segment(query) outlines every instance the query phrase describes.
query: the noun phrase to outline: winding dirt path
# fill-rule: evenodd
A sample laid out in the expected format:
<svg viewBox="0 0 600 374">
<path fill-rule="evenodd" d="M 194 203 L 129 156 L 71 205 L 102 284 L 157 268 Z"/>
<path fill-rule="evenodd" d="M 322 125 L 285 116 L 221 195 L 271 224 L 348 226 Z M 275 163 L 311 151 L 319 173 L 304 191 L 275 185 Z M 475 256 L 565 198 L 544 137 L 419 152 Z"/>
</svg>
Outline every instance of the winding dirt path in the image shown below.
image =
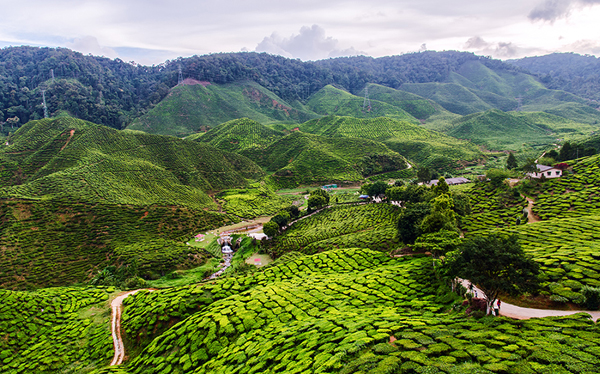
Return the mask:
<svg viewBox="0 0 600 374">
<path fill-rule="evenodd" d="M 531 198 L 527 197 L 525 197 L 528 203 L 528 208 L 527 206 L 528 212 L 528 222 L 531 223 L 538 222 L 542 220 L 534 214 L 533 211 L 534 202 Z"/>
<path fill-rule="evenodd" d="M 560 310 L 544 309 L 526 308 L 507 303 L 502 301 L 499 313 L 500 315 L 516 319 L 525 319 L 547 317 L 565 316 L 580 313 L 588 313 L 595 322 L 600 318 L 600 311 L 588 311 L 578 310 L 574 311 L 570 310 Z M 470 282 L 467 280 L 461 280 L 461 284 L 468 289 Z M 484 293 L 478 288 L 474 286 L 474 290 L 477 292 L 478 296 L 484 296 Z"/>
<path fill-rule="evenodd" d="M 125 298 L 145 289 L 139 289 L 137 290 L 131 291 L 121 295 L 116 298 L 111 302 L 112 314 L 112 320 L 111 324 L 113 343 L 115 354 L 110 366 L 119 365 L 123 362 L 125 356 L 125 352 L 123 342 L 121 336 L 121 332 L 120 327 L 122 307 L 122 303 Z M 150 289 L 146 289 L 149 291 L 155 291 Z"/>
</svg>

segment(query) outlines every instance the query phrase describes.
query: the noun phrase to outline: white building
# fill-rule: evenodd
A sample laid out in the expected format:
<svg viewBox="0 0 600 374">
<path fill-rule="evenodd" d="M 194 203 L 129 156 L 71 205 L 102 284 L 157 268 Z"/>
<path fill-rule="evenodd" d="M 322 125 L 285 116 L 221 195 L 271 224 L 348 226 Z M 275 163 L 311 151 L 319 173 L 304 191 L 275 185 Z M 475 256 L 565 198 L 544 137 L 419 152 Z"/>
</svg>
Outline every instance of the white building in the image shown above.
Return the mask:
<svg viewBox="0 0 600 374">
<path fill-rule="evenodd" d="M 528 175 L 532 178 L 540 178 L 543 176 L 546 178 L 558 178 L 562 176 L 562 170 L 549 166 L 538 164 L 536 164 L 538 171 L 533 173 L 528 173 Z"/>
</svg>

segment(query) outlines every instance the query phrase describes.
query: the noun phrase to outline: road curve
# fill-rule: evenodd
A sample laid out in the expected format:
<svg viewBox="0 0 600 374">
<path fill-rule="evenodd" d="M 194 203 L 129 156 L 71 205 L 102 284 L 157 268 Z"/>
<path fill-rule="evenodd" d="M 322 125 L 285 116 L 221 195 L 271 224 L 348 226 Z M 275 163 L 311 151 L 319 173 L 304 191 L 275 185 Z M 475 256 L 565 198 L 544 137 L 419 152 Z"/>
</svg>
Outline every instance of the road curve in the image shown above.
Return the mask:
<svg viewBox="0 0 600 374">
<path fill-rule="evenodd" d="M 111 325 L 113 342 L 115 354 L 110 366 L 119 365 L 123 362 L 125 356 L 125 352 L 120 329 L 121 315 L 122 303 L 125 298 L 138 292 L 142 290 L 140 289 L 132 291 L 123 294 L 114 299 L 111 303 L 112 313 L 112 320 Z"/>
<path fill-rule="evenodd" d="M 588 313 L 595 322 L 600 318 L 600 311 L 584 311 L 580 310 L 576 311 L 568 310 L 559 310 L 545 309 L 525 308 L 510 304 L 502 301 L 500 310 L 499 312 L 501 316 L 517 319 L 525 319 L 547 317 L 565 316 L 580 313 Z M 461 284 L 468 289 L 470 282 L 467 280 L 461 280 Z M 484 293 L 478 288 L 474 286 L 474 290 L 480 295 L 484 297 Z"/>
</svg>

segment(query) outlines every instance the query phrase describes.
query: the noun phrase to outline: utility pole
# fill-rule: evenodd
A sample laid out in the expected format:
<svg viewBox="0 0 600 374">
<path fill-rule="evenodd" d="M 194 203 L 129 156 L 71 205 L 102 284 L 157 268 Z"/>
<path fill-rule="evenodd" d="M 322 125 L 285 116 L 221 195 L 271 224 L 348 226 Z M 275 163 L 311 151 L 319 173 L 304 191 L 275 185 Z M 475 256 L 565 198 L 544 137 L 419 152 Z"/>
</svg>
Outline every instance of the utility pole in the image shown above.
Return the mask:
<svg viewBox="0 0 600 374">
<path fill-rule="evenodd" d="M 369 97 L 368 90 L 368 86 L 365 86 L 365 95 L 363 105 L 363 113 L 365 110 L 365 108 L 368 108 L 367 111 L 371 112 L 371 103 Z"/>
<path fill-rule="evenodd" d="M 43 103 L 44 114 L 44 118 L 48 118 L 48 112 L 45 97 L 45 90 L 42 90 L 43 99 Z"/>
</svg>

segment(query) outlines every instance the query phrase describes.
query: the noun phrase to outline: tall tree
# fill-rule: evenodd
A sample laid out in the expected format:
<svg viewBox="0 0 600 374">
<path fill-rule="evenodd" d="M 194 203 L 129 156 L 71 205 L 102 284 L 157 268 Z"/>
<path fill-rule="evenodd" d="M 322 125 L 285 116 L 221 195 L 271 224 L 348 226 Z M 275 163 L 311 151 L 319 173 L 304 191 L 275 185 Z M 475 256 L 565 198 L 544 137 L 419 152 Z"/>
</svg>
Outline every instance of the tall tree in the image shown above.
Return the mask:
<svg viewBox="0 0 600 374">
<path fill-rule="evenodd" d="M 517 168 L 518 166 L 517 160 L 512 152 L 509 152 L 509 155 L 507 159 L 507 169 L 512 170 Z"/>
<path fill-rule="evenodd" d="M 525 254 L 520 245 L 516 235 L 505 237 L 495 234 L 485 237 L 479 236 L 470 238 L 464 241 L 460 249 L 449 254 L 444 266 L 452 277 L 458 277 L 468 280 L 481 289 L 485 296 L 487 304 L 487 314 L 490 314 L 492 305 L 501 292 L 514 295 L 537 288 L 538 283 L 539 265 L 530 257 Z"/>
</svg>

